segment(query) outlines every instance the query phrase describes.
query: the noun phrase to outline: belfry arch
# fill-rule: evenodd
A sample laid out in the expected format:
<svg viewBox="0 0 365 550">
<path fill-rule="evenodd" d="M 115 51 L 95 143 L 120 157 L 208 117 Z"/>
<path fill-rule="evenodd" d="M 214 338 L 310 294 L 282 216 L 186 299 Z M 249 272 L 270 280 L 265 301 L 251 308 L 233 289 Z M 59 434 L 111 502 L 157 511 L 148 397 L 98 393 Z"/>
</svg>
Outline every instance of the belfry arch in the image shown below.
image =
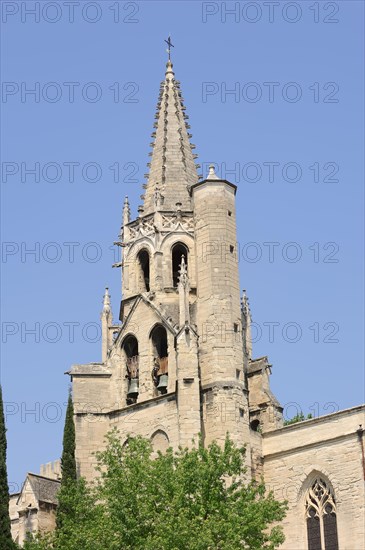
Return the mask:
<svg viewBox="0 0 365 550">
<path fill-rule="evenodd" d="M 155 386 L 160 393 L 167 393 L 168 371 L 168 341 L 166 328 L 160 324 L 155 325 L 150 334 L 151 344 L 152 344 L 153 362 L 152 378 Z"/>
<path fill-rule="evenodd" d="M 172 260 L 172 274 L 173 288 L 177 288 L 179 280 L 179 275 L 181 260 L 183 256 L 184 258 L 186 267 L 188 268 L 188 249 L 186 245 L 181 242 L 177 242 L 179 243 L 174 244 L 171 250 Z"/>
<path fill-rule="evenodd" d="M 139 389 L 138 391 L 139 383 L 139 350 L 138 341 L 135 336 L 130 334 L 123 340 L 122 344 L 122 348 L 124 352 L 125 356 L 126 364 L 126 372 L 125 376 L 128 380 L 127 404 L 132 404 L 136 402 L 138 397 Z"/>
<path fill-rule="evenodd" d="M 137 258 L 139 269 L 139 278 L 143 286 L 142 290 L 149 292 L 150 290 L 150 253 L 144 248 L 138 253 Z"/>
</svg>

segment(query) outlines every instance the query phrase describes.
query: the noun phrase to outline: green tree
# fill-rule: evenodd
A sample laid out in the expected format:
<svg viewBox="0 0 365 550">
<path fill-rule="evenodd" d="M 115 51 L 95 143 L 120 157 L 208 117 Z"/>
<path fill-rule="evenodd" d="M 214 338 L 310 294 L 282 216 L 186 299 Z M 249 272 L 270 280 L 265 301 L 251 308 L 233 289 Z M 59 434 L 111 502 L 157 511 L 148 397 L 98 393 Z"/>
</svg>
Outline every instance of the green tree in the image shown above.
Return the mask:
<svg viewBox="0 0 365 550">
<path fill-rule="evenodd" d="M 61 488 L 58 495 L 58 505 L 56 519 L 57 528 L 60 529 L 65 518 L 72 517 L 73 511 L 71 505 L 72 504 L 68 495 L 73 493 L 76 488 L 72 487 L 76 484 L 77 477 L 75 453 L 75 449 L 76 445 L 75 440 L 74 409 L 71 391 L 70 389 L 68 399 L 68 403 L 66 413 L 63 437 L 63 450 L 61 460 L 62 479 L 61 480 Z"/>
<path fill-rule="evenodd" d="M 77 477 L 75 453 L 75 445 L 76 447 L 75 438 L 74 411 L 71 389 L 69 392 L 63 437 L 63 449 L 61 461 L 62 477 L 62 484 L 66 484 L 70 481 L 75 481 Z"/>
<path fill-rule="evenodd" d="M 7 476 L 6 456 L 7 452 L 6 430 L 3 405 L 2 390 L 0 385 L 0 546 L 1 550 L 12 550 L 16 547 L 12 539 L 9 512 L 9 492 Z"/>
<path fill-rule="evenodd" d="M 312 414 L 310 413 L 305 417 L 302 411 L 299 412 L 301 413 L 298 413 L 293 417 L 290 419 L 284 421 L 284 426 L 292 425 L 293 424 L 304 421 L 304 420 L 308 420 L 313 418 Z"/>
<path fill-rule="evenodd" d="M 61 528 L 56 531 L 52 540 L 35 542 L 25 550 L 77 550 L 81 547 L 90 550 L 185 550 L 237 550 L 274 550 L 285 540 L 279 523 L 285 516 L 286 504 L 275 500 L 271 492 L 267 493 L 263 483 L 245 481 L 245 449 L 236 447 L 227 436 L 223 449 L 215 443 L 206 448 L 200 443 L 191 450 L 183 449 L 175 452 L 171 449 L 155 457 L 150 442 L 140 437 L 130 438 L 127 446 L 122 447 L 118 432 L 114 430 L 107 435 L 107 446 L 105 451 L 97 453 L 99 476 L 93 484 L 87 484 L 82 479 L 61 490 L 60 503 L 67 506 L 71 513 L 63 517 Z"/>
</svg>

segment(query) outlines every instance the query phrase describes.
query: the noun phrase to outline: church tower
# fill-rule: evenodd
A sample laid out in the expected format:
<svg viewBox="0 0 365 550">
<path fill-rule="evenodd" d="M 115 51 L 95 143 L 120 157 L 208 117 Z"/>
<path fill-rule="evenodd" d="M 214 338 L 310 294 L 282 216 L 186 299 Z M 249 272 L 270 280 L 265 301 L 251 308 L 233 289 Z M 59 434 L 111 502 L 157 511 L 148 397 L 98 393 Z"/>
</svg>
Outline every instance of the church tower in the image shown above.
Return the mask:
<svg viewBox="0 0 365 550">
<path fill-rule="evenodd" d="M 170 59 L 166 66 L 165 78 L 161 83 L 152 137 L 149 170 L 137 218 L 131 220 L 130 205 L 127 197 L 123 205 L 120 237 L 117 243 L 122 252 L 121 270 L 122 282 L 119 324 L 113 324 L 109 292 L 105 292 L 101 316 L 102 332 L 102 362 L 73 366 L 70 372 L 74 388 L 77 458 L 80 475 L 93 476 L 93 453 L 102 446 L 105 433 L 116 425 L 124 442 L 134 433 L 150 438 L 155 449 L 163 450 L 169 446 L 189 446 L 201 436 L 206 445 L 214 440 L 223 442 L 227 432 L 237 444 L 248 446 L 247 462 L 254 472 L 259 461 L 260 433 L 261 429 L 272 429 L 281 425 L 281 408 L 270 391 L 268 381 L 270 367 L 266 357 L 253 361 L 251 357 L 250 314 L 246 295 L 241 304 L 238 265 L 235 203 L 236 185 L 219 178 L 211 167 L 205 180 L 199 180 L 190 130 L 179 81 L 175 77 Z M 251 387 L 256 396 L 250 397 Z"/>
</svg>

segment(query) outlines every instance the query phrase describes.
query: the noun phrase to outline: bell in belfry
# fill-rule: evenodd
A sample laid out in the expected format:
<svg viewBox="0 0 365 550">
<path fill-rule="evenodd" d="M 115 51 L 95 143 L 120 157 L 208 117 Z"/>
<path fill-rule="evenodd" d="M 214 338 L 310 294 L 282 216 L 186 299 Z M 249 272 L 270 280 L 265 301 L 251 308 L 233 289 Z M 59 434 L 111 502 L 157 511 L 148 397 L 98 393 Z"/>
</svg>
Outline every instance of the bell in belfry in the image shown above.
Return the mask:
<svg viewBox="0 0 365 550">
<path fill-rule="evenodd" d="M 128 394 L 127 394 L 129 399 L 132 400 L 136 400 L 136 399 L 138 396 L 138 379 L 136 378 L 132 378 L 129 382 Z"/>
<path fill-rule="evenodd" d="M 166 374 L 162 374 L 159 378 L 159 384 L 158 382 L 157 390 L 162 394 L 163 394 L 167 393 L 168 377 L 168 375 Z"/>
</svg>

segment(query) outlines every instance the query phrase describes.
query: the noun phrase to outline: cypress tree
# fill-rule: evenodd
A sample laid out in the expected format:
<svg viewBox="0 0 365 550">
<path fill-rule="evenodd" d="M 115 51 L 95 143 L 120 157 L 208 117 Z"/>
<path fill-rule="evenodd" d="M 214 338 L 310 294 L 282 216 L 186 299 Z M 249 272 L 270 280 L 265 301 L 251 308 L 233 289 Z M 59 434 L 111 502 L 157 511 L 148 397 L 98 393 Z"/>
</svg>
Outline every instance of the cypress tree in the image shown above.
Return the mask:
<svg viewBox="0 0 365 550">
<path fill-rule="evenodd" d="M 68 404 L 66 414 L 63 438 L 63 449 L 61 461 L 62 477 L 61 485 L 65 485 L 70 481 L 75 481 L 77 478 L 75 452 L 75 436 L 74 411 L 71 390 L 69 391 Z"/>
<path fill-rule="evenodd" d="M 2 389 L 0 385 L 0 548 L 3 550 L 13 550 L 15 546 L 12 539 L 9 512 L 9 492 L 7 476 L 6 455 L 7 447 L 5 422 L 2 395 Z"/>
<path fill-rule="evenodd" d="M 64 428 L 63 441 L 63 450 L 61 460 L 61 469 L 62 473 L 61 486 L 58 496 L 58 503 L 56 517 L 56 533 L 61 531 L 66 518 L 72 516 L 73 510 L 73 506 L 70 502 L 69 495 L 72 494 L 77 485 L 76 481 L 77 479 L 75 453 L 75 436 L 74 413 L 72 395 L 70 389 L 69 394 Z"/>
</svg>

